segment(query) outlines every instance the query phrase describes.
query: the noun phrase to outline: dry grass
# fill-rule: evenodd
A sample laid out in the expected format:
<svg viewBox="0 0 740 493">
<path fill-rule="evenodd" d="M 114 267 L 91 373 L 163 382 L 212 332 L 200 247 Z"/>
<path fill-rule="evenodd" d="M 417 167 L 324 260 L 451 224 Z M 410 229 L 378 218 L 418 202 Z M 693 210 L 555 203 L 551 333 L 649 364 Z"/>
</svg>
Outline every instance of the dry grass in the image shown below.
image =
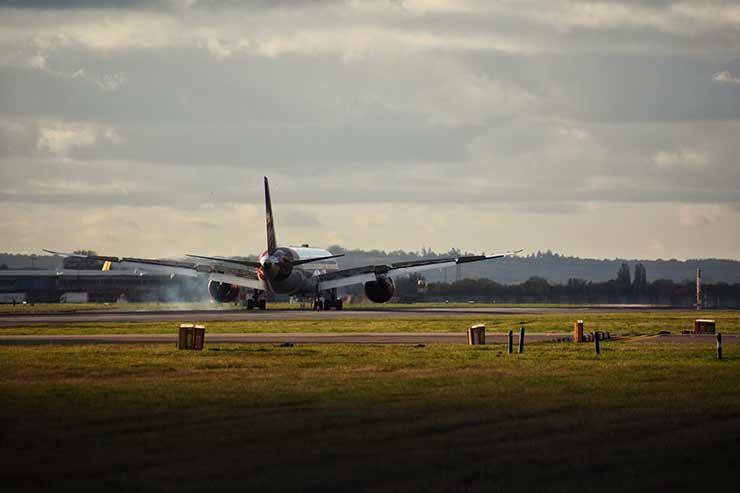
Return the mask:
<svg viewBox="0 0 740 493">
<path fill-rule="evenodd" d="M 724 361 L 713 360 L 712 347 L 689 345 L 641 345 L 607 342 L 599 358 L 588 345 L 533 343 L 523 355 L 506 355 L 501 346 L 469 347 L 459 345 L 399 346 L 318 346 L 220 345 L 219 351 L 185 352 L 166 346 L 84 346 L 0 347 L 0 412 L 3 486 L 15 489 L 199 490 L 204 489 L 336 490 L 357 489 L 428 490 L 639 489 L 704 490 L 727 477 L 713 471 L 731 470 L 740 448 L 740 348 L 728 345 Z"/>
</svg>

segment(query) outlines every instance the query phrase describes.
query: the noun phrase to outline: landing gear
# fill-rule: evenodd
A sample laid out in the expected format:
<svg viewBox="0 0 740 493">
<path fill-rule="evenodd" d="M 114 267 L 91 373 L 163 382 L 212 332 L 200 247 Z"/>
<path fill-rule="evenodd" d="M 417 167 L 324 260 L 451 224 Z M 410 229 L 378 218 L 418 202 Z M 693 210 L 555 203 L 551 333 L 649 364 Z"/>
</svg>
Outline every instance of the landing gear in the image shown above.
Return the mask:
<svg viewBox="0 0 740 493">
<path fill-rule="evenodd" d="M 328 296 L 324 298 L 316 298 L 314 301 L 314 310 L 330 310 L 333 308 L 339 311 L 343 309 L 343 303 L 342 299 L 337 297 L 336 289 L 327 292 Z"/>
<path fill-rule="evenodd" d="M 246 306 L 247 310 L 251 310 L 255 309 L 266 310 L 266 299 L 263 297 L 261 297 L 262 291 L 258 290 L 255 290 L 251 298 L 247 298 Z"/>
</svg>

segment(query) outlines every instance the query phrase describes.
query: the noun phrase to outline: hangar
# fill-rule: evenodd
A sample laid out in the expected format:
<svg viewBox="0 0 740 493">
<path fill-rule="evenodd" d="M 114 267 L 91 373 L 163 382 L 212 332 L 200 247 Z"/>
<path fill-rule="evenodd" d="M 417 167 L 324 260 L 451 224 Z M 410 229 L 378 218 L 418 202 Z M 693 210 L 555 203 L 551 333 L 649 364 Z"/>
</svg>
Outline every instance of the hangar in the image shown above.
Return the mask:
<svg viewBox="0 0 740 493">
<path fill-rule="evenodd" d="M 0 270 L 0 298 L 10 302 L 14 299 L 24 299 L 29 302 L 58 302 L 70 293 L 87 293 L 86 300 L 91 302 L 142 301 L 194 301 L 207 298 L 208 294 L 205 288 L 207 284 L 198 278 L 159 273 L 147 273 L 135 271 L 65 270 Z M 12 294 L 26 295 L 14 298 Z"/>
</svg>

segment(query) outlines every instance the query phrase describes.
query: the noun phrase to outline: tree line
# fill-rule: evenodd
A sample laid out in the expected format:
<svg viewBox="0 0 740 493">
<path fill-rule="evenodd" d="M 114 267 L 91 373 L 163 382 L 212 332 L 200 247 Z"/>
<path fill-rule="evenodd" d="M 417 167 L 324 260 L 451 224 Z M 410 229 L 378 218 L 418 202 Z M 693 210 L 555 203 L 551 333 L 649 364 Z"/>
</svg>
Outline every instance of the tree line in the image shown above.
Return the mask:
<svg viewBox="0 0 740 493">
<path fill-rule="evenodd" d="M 646 268 L 639 262 L 631 273 L 628 263 L 622 263 L 614 278 L 604 282 L 594 282 L 572 277 L 565 283 L 553 283 L 541 277 L 533 276 L 524 282 L 516 284 L 502 284 L 490 279 L 464 279 L 453 282 L 427 282 L 423 276 L 416 274 L 397 280 L 396 285 L 399 301 L 467 301 L 507 303 L 558 303 L 581 304 L 648 304 L 693 307 L 696 301 L 695 281 L 689 279 L 679 282 L 667 279 L 657 279 L 648 283 Z M 731 284 L 721 282 L 703 285 L 703 305 L 708 308 L 740 306 L 740 283 Z"/>
</svg>

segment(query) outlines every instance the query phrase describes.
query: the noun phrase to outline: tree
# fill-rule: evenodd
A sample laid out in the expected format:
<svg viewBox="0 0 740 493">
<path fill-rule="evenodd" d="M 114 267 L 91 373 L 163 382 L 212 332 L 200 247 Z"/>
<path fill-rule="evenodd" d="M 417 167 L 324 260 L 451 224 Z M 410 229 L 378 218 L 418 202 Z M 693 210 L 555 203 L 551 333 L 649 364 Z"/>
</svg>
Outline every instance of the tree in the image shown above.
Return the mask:
<svg viewBox="0 0 740 493">
<path fill-rule="evenodd" d="M 642 263 L 637 263 L 634 268 L 634 276 L 632 286 L 633 295 L 638 298 L 646 293 L 647 287 L 646 270 Z"/>
<path fill-rule="evenodd" d="M 426 282 L 424 277 L 418 273 L 412 273 L 407 276 L 399 277 L 395 281 L 396 292 L 402 296 L 417 295 L 420 281 L 425 284 Z"/>
<path fill-rule="evenodd" d="M 620 268 L 617 274 L 616 283 L 621 287 L 630 287 L 632 283 L 631 282 L 631 278 L 630 271 L 629 267 L 627 263 L 622 263 Z"/>
<path fill-rule="evenodd" d="M 97 256 L 97 252 L 92 250 L 88 250 L 82 249 L 80 250 L 76 250 L 72 253 L 79 255 L 92 256 Z"/>
<path fill-rule="evenodd" d="M 327 250 L 333 255 L 339 255 L 344 254 L 348 251 L 339 245 L 330 245 Z"/>
</svg>

